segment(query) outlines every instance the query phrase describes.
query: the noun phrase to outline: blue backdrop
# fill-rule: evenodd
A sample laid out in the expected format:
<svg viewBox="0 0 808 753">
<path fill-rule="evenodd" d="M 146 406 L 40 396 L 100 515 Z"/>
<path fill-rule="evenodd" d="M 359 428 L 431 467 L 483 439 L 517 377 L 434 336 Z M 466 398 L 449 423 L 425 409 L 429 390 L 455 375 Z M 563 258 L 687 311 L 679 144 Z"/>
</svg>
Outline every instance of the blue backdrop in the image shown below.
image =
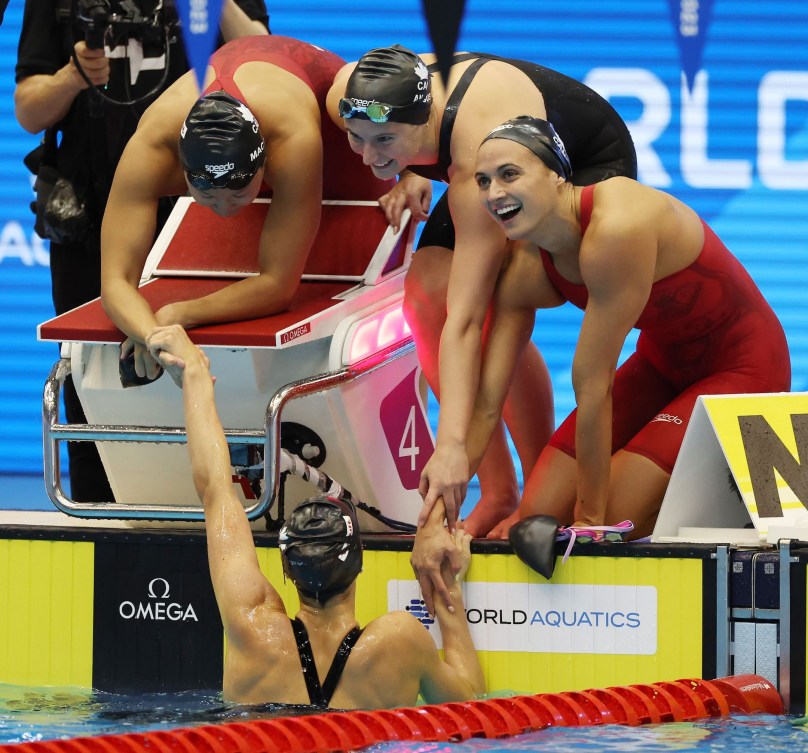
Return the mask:
<svg viewBox="0 0 808 753">
<path fill-rule="evenodd" d="M 751 272 L 783 321 L 792 351 L 795 390 L 808 390 L 808 309 L 803 305 L 808 269 L 808 3 L 779 0 L 568 0 L 563 4 L 524 0 L 468 0 L 457 49 L 480 50 L 536 61 L 584 81 L 611 100 L 629 124 L 638 148 L 641 181 L 674 193 L 699 211 Z M 31 178 L 21 159 L 39 140 L 19 128 L 13 114 L 14 71 L 23 0 L 12 0 L 0 32 L 0 157 L 4 179 L 0 182 L 0 320 L 2 324 L 2 368 L 0 372 L 0 474 L 41 473 L 41 393 L 44 380 L 57 355 L 56 345 L 36 341 L 36 325 L 51 316 L 47 244 L 33 235 Z M 310 0 L 275 3 L 268 0 L 273 32 L 317 43 L 353 61 L 371 47 L 399 42 L 422 52 L 431 48 L 419 0 L 356 0 L 349 4 Z M 556 388 L 557 414 L 561 419 L 572 407 L 569 370 L 580 314 L 570 306 L 538 315 L 534 338 L 547 359 Z"/>
</svg>

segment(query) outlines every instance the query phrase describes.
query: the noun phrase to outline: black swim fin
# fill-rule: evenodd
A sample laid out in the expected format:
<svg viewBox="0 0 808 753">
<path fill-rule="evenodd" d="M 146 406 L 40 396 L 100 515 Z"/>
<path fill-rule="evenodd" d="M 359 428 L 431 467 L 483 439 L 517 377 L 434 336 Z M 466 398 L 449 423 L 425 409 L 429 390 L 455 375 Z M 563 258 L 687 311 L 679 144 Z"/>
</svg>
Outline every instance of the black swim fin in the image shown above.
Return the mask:
<svg viewBox="0 0 808 753">
<path fill-rule="evenodd" d="M 555 556 L 554 552 L 559 523 L 557 519 L 548 515 L 534 515 L 523 519 L 511 527 L 508 538 L 518 558 L 549 581 L 552 576 L 555 564 Z"/>
</svg>

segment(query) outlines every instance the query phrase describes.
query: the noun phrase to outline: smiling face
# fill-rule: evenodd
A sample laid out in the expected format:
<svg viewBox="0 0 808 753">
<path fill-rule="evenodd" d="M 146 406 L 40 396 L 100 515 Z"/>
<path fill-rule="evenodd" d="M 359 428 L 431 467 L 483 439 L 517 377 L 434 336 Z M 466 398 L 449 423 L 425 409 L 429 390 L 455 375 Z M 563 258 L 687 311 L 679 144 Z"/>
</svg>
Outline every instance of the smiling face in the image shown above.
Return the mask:
<svg viewBox="0 0 808 753">
<path fill-rule="evenodd" d="M 558 186 L 564 183 L 564 179 L 548 167 L 526 147 L 507 139 L 490 139 L 482 144 L 478 152 L 475 176 L 481 203 L 511 239 L 529 238 L 554 211 L 558 196 Z"/>
<path fill-rule="evenodd" d="M 235 215 L 244 207 L 252 203 L 260 191 L 265 170 L 260 169 L 247 186 L 237 190 L 225 188 L 212 188 L 202 191 L 191 186 L 186 177 L 186 182 L 190 195 L 199 205 L 209 208 L 221 217 L 229 217 Z"/>
<path fill-rule="evenodd" d="M 351 149 L 362 156 L 364 164 L 369 166 L 377 178 L 384 179 L 392 178 L 415 161 L 420 149 L 422 136 L 427 126 L 393 122 L 379 123 L 357 118 L 352 118 L 344 121 Z"/>
</svg>

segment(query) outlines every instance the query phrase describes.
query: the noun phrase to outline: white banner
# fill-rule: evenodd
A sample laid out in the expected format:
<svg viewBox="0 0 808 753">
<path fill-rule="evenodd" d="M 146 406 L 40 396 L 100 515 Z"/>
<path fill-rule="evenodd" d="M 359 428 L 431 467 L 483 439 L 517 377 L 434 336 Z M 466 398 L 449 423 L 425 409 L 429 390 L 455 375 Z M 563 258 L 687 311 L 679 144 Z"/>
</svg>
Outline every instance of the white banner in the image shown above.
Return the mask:
<svg viewBox="0 0 808 753">
<path fill-rule="evenodd" d="M 466 613 L 475 646 L 482 651 L 549 653 L 635 654 L 654 655 L 657 647 L 657 590 L 650 586 L 572 585 L 478 582 L 468 582 L 463 585 Z M 442 642 L 438 625 L 426 612 L 417 582 L 410 580 L 389 580 L 388 585 L 388 610 L 408 610 L 425 625 L 441 649 Z"/>
</svg>

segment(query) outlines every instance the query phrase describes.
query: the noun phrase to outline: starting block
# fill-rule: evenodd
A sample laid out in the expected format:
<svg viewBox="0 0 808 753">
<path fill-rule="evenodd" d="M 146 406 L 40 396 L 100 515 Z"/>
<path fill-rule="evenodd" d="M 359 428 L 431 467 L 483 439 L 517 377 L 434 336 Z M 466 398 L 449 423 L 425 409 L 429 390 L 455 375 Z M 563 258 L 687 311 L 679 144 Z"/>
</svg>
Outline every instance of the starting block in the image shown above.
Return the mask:
<svg viewBox="0 0 808 753">
<path fill-rule="evenodd" d="M 217 407 L 230 444 L 264 445 L 264 492 L 256 499 L 243 479 L 236 482 L 251 520 L 265 514 L 279 494 L 280 450 L 295 454 L 392 520 L 414 523 L 422 502 L 417 490 L 421 471 L 435 444 L 426 414 L 426 386 L 402 311 L 404 277 L 411 257 L 414 229 L 408 221 L 395 234 L 375 202 L 324 201 L 320 227 L 295 296 L 287 311 L 254 320 L 204 326 L 188 331 L 191 339 L 205 350 L 216 378 Z M 46 487 L 57 509 L 81 517 L 168 520 L 203 520 L 202 509 L 193 486 L 185 439 L 181 392 L 166 374 L 147 386 L 122 388 L 119 376 L 119 347 L 125 336 L 107 318 L 98 299 L 38 326 L 38 339 L 63 342 L 62 357 L 47 380 L 43 405 Z M 222 219 L 186 197 L 179 200 L 147 259 L 139 290 L 155 310 L 169 302 L 199 297 L 256 273 L 258 240 L 271 199 L 259 199 L 234 217 Z M 65 496 L 60 479 L 58 443 L 65 440 L 96 441 L 115 499 L 107 503 L 77 503 Z M 70 372 L 89 423 L 85 427 L 58 423 L 58 389 Z M 282 488 L 288 506 L 317 493 L 308 483 L 290 477 Z M 360 514 L 362 525 L 369 530 L 388 530 L 371 516 Z"/>
<path fill-rule="evenodd" d="M 808 393 L 764 393 L 754 394 L 700 396 L 695 406 L 652 535 L 652 542 L 726 543 L 736 545 L 776 544 L 782 538 L 808 540 Z"/>
</svg>

